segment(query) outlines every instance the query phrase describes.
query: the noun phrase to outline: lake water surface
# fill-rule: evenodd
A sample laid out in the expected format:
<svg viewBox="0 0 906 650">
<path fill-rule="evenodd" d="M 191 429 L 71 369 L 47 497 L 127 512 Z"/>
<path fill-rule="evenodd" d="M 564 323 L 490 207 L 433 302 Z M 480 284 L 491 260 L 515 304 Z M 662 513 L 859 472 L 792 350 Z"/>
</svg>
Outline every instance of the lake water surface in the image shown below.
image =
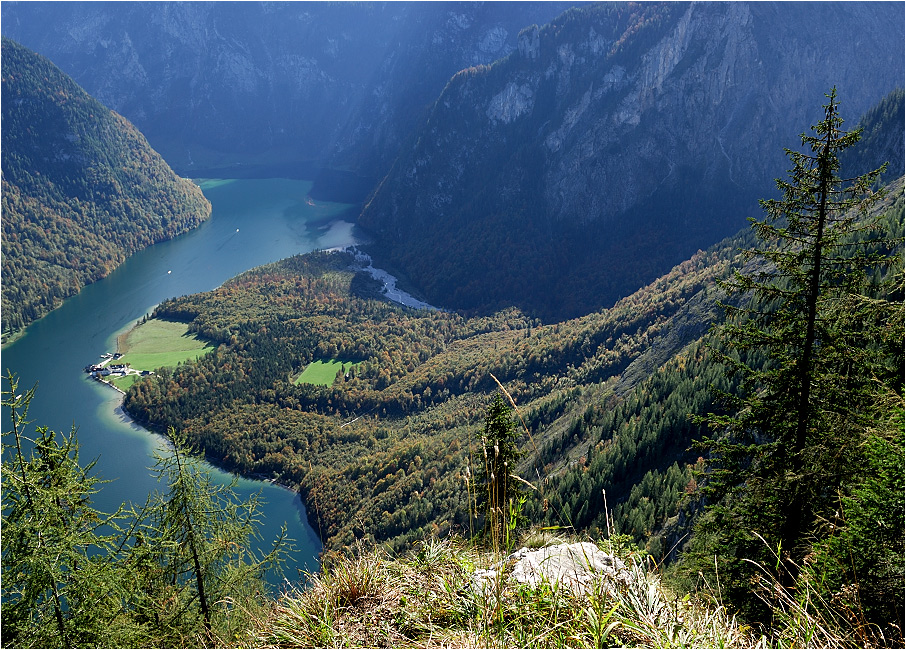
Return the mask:
<svg viewBox="0 0 906 650">
<path fill-rule="evenodd" d="M 212 217 L 193 232 L 136 253 L 106 278 L 86 287 L 56 310 L 29 327 L 24 336 L 2 350 L 3 376 L 9 369 L 20 377 L 20 391 L 37 383 L 37 392 L 28 414 L 33 426 L 46 426 L 57 431 L 68 431 L 74 424 L 78 429 L 82 463 L 98 458 L 94 473 L 109 481 L 93 501 L 101 511 L 112 512 L 123 502 L 142 504 L 153 490 L 162 489 L 148 468 L 153 464 L 152 451 L 163 448 L 163 439 L 132 422 L 120 408 L 121 394 L 88 378 L 82 368 L 98 361 L 101 354 L 115 349 L 116 334 L 123 332 L 165 298 L 211 290 L 242 271 L 300 253 L 355 244 L 349 205 L 311 201 L 308 197 L 310 182 L 284 179 L 238 179 L 199 182 L 213 206 Z M 305 508 L 297 494 L 272 484 L 242 479 L 237 490 L 242 496 L 262 491 L 265 501 L 264 546 L 275 538 L 284 522 L 296 548 L 285 573 L 292 581 L 299 571 L 316 571 L 321 544 L 305 517 Z M 227 483 L 233 476 L 214 469 L 216 481 Z M 8 416 L 4 413 L 3 428 L 8 429 Z"/>
</svg>

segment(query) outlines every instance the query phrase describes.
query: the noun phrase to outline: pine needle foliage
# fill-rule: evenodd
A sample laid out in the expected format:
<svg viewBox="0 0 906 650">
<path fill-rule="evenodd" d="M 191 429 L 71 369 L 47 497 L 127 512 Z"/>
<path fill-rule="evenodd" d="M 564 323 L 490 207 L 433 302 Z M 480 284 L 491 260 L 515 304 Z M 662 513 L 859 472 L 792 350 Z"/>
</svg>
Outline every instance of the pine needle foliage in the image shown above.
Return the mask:
<svg viewBox="0 0 906 650">
<path fill-rule="evenodd" d="M 272 550 L 262 556 L 251 549 L 260 540 L 257 530 L 261 515 L 260 495 L 240 502 L 234 491 L 235 483 L 217 484 L 197 456 L 190 455 L 184 439 L 171 429 L 172 448 L 166 453 L 158 454 L 155 469 L 166 490 L 152 495 L 134 532 L 135 542 L 128 561 L 148 570 L 148 580 L 137 605 L 138 612 L 145 612 L 164 645 L 190 645 L 196 638 L 217 645 L 243 629 L 248 609 L 263 601 L 265 571 L 279 568 L 286 549 L 285 533 L 275 541 Z"/>
<path fill-rule="evenodd" d="M 26 435 L 28 408 L 36 389 L 18 392 L 18 380 L 10 373 L 1 402 L 10 415 L 11 428 L 4 432 L 2 475 L 2 647 L 185 647 L 243 645 L 252 620 L 268 601 L 264 572 L 279 568 L 287 543 L 280 537 L 267 554 L 253 552 L 262 503 L 256 498 L 240 502 L 230 485 L 216 485 L 199 459 L 189 456 L 181 438 L 172 432 L 173 448 L 158 457 L 157 471 L 167 490 L 152 497 L 142 509 L 122 507 L 111 515 L 100 512 L 90 502 L 102 481 L 93 474 L 95 462 L 80 464 L 78 439 L 75 430 L 62 436 L 40 426 L 33 437 Z"/>
<path fill-rule="evenodd" d="M 755 565 L 771 571 L 775 581 L 787 590 L 795 590 L 802 562 L 811 551 L 810 536 L 839 509 L 841 501 L 859 481 L 867 460 L 866 431 L 876 415 L 878 395 L 902 388 L 902 240 L 880 212 L 872 209 L 882 194 L 872 190 L 884 166 L 856 178 L 840 179 L 838 155 L 859 140 L 860 131 L 843 131 L 835 88 L 827 96 L 823 119 L 812 127 L 813 135 L 803 134 L 801 151 L 786 150 L 792 164 L 788 179 L 776 181 L 782 198 L 761 201 L 766 214 L 763 221 L 751 220 L 760 245 L 745 253 L 750 261 L 723 286 L 732 294 L 750 299 L 725 306 L 727 321 L 716 330 L 721 343 L 713 349 L 731 373 L 743 379 L 738 393 L 723 394 L 725 410 L 705 417 L 714 434 L 699 446 L 709 454 L 708 475 L 702 489 L 710 504 L 685 555 L 689 572 L 719 573 L 729 599 L 756 620 L 769 621 L 770 613 L 754 595 Z"/>
<path fill-rule="evenodd" d="M 2 402 L 10 417 L 11 428 L 4 433 L 2 475 L 2 601 L 2 643 L 4 647 L 80 647 L 135 643 L 139 629 L 124 617 L 123 600 L 128 597 L 122 575 L 106 558 L 115 553 L 118 531 L 124 519 L 122 510 L 112 515 L 103 514 L 91 505 L 91 499 L 102 482 L 91 473 L 95 462 L 80 465 L 78 442 L 75 429 L 66 434 L 58 434 L 43 427 L 37 428 L 34 437 L 27 435 L 29 405 L 35 393 L 34 387 L 19 394 L 18 379 L 11 374 L 6 377 L 8 389 L 3 391 Z"/>
<path fill-rule="evenodd" d="M 228 487 L 212 486 L 199 462 L 189 458 L 181 445 L 160 460 L 159 471 L 168 488 L 140 512 L 119 512 L 113 518 L 93 510 L 89 497 L 99 481 L 79 465 L 77 439 L 73 436 L 53 437 L 40 429 L 32 452 L 21 432 L 33 390 L 19 396 L 15 380 L 3 401 L 13 414 L 13 435 L 3 468 L 3 647 L 608 647 L 741 647 L 854 645 L 860 639 L 834 609 L 816 597 L 821 609 L 768 581 L 763 594 L 773 594 L 772 606 L 780 613 L 771 637 L 755 633 L 730 613 L 717 596 L 675 594 L 663 585 L 657 568 L 644 557 L 613 539 L 597 541 L 602 551 L 622 558 L 632 577 L 618 584 L 595 579 L 580 593 L 544 581 L 535 588 L 511 580 L 512 562 L 501 560 L 500 553 L 454 537 L 426 537 L 405 554 L 397 557 L 376 546 L 324 558 L 320 571 L 275 600 L 255 589 L 265 559 L 242 550 L 247 525 L 256 519 L 253 506 L 233 506 Z M 580 541 L 532 530 L 518 542 L 527 546 Z M 494 573 L 494 583 L 483 589 L 476 582 L 476 570 Z M 94 528 L 108 524 L 113 536 L 103 536 Z M 889 422 L 876 435 L 890 441 Z M 862 515 L 875 516 L 865 506 Z"/>
</svg>

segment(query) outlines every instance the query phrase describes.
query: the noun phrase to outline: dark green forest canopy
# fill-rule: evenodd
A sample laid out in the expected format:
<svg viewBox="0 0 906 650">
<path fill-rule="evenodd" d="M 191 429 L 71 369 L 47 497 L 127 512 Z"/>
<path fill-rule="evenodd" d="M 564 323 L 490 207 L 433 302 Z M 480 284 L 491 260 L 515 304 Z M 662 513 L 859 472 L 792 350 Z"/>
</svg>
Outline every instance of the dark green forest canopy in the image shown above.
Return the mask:
<svg viewBox="0 0 906 650">
<path fill-rule="evenodd" d="M 46 59 L 5 38 L 2 42 L 2 277 L 2 331 L 5 338 L 59 305 L 85 285 L 106 276 L 132 253 L 154 243 L 169 239 L 196 226 L 210 216 L 210 205 L 196 185 L 177 176 L 129 122 L 101 105 Z"/>
<path fill-rule="evenodd" d="M 745 233 L 698 254 L 663 277 L 606 310 L 554 325 L 541 325 L 514 309 L 472 319 L 451 312 L 409 310 L 366 297 L 367 279 L 353 271 L 349 254 L 317 253 L 292 258 L 242 274 L 214 291 L 161 303 L 154 316 L 189 322 L 192 329 L 221 345 L 215 353 L 136 384 L 127 394 L 126 407 L 136 418 L 156 428 L 176 427 L 205 449 L 210 459 L 241 473 L 269 475 L 301 489 L 313 523 L 329 546 L 339 547 L 364 534 L 399 548 L 429 531 L 469 530 L 464 472 L 479 451 L 478 435 L 489 395 L 498 388 L 491 375 L 502 381 L 516 402 L 532 436 L 521 435 L 521 475 L 530 480 L 547 479 L 542 492 L 531 494 L 525 510 L 532 520 L 604 530 L 603 488 L 623 530 L 658 553 L 668 550 L 656 534 L 665 521 L 677 515 L 698 458 L 686 450 L 701 431 L 687 416 L 711 408 L 710 386 L 726 380 L 699 341 L 718 315 L 716 279 L 727 277 L 749 235 Z M 318 358 L 360 362 L 353 374 L 329 387 L 293 384 L 292 377 Z M 885 199 L 892 229 L 902 221 L 901 181 Z"/>
<path fill-rule="evenodd" d="M 351 269 L 348 255 L 319 253 L 293 258 L 243 274 L 215 291 L 168 301 L 158 306 L 156 317 L 189 321 L 194 330 L 222 344 L 215 353 L 133 386 L 126 398 L 127 409 L 140 420 L 156 427 L 176 426 L 202 445 L 212 459 L 240 472 L 273 475 L 290 484 L 300 484 L 316 528 L 336 547 L 351 541 L 353 525 L 363 525 L 374 538 L 404 543 L 434 526 L 468 528 L 462 474 L 468 464 L 470 437 L 484 414 L 486 395 L 496 389 L 491 373 L 507 385 L 541 448 L 564 431 L 575 410 L 612 392 L 620 373 L 630 367 L 625 377 L 644 375 L 637 369 L 646 363 L 661 364 L 650 342 L 668 351 L 704 333 L 709 306 L 700 302 L 688 306 L 687 299 L 703 291 L 716 274 L 725 273 L 734 250 L 729 246 L 698 255 L 665 278 L 606 311 L 557 325 L 541 326 L 514 309 L 486 318 L 467 319 L 454 313 L 409 310 L 354 295 L 360 280 Z M 291 378 L 313 360 L 334 358 L 361 362 L 349 379 L 329 387 L 293 384 Z M 678 317 L 687 319 L 684 333 L 671 326 Z M 360 513 L 361 524 L 354 524 L 351 512 Z"/>
<path fill-rule="evenodd" d="M 903 132 L 906 125 L 906 98 L 902 87 L 892 91 L 877 105 L 864 114 L 857 125 L 862 131 L 860 140 L 853 147 L 842 152 L 840 156 L 843 177 L 849 177 L 868 170 L 879 168 L 886 162 L 887 167 L 881 178 L 883 183 L 889 182 L 903 175 L 906 170 L 906 137 Z"/>
<path fill-rule="evenodd" d="M 697 421 L 707 422 L 711 433 L 696 445 L 707 458 L 704 489 L 699 493 L 706 506 L 683 557 L 689 577 L 720 572 L 723 592 L 749 619 L 768 624 L 777 613 L 758 585 L 779 584 L 789 593 L 813 593 L 842 616 L 854 610 L 866 622 L 865 643 L 894 643 L 902 638 L 903 602 L 903 471 L 876 481 L 875 476 L 903 463 L 903 252 L 902 187 L 890 188 L 899 213 L 891 214 L 876 206 L 885 194 L 877 191 L 884 166 L 862 170 L 857 176 L 841 175 L 840 155 L 861 139 L 861 131 L 844 129 L 835 87 L 828 93 L 823 118 L 801 137 L 801 148 L 787 151 L 790 167 L 787 177 L 776 180 L 780 198 L 763 200 L 764 218 L 752 221 L 757 244 L 745 253 L 754 264 L 738 270 L 722 287 L 745 302 L 725 305 L 726 320 L 715 329 L 714 356 L 740 384 L 721 395 L 721 406 Z M 869 520 L 874 544 L 863 540 Z"/>
</svg>

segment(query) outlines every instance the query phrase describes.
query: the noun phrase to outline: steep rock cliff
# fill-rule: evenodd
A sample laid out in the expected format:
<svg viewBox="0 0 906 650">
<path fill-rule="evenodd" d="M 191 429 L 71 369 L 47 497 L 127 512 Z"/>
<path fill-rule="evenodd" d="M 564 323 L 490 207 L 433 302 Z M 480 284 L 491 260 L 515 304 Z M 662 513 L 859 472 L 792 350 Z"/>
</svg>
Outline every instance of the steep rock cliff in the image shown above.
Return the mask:
<svg viewBox="0 0 906 650">
<path fill-rule="evenodd" d="M 528 28 L 519 34 L 516 51 L 494 65 L 473 67 L 454 76 L 436 102 L 414 145 L 402 153 L 365 208 L 360 221 L 377 236 L 376 255 L 406 272 L 434 304 L 466 308 L 488 308 L 512 302 L 549 318 L 568 316 L 609 303 L 646 282 L 690 254 L 744 225 L 744 218 L 759 213 L 757 198 L 771 194 L 775 177 L 784 175 L 784 147 L 796 147 L 799 134 L 817 120 L 826 92 L 835 84 L 850 123 L 903 80 L 903 6 L 865 3 L 669 3 L 572 9 L 546 26 Z"/>
</svg>

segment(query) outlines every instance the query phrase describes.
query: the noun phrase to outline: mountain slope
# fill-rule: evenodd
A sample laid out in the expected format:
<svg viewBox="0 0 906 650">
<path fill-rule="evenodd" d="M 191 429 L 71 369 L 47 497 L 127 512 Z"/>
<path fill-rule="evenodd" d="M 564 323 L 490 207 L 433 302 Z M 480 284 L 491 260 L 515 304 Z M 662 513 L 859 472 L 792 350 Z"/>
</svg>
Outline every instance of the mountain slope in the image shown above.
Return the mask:
<svg viewBox="0 0 906 650">
<path fill-rule="evenodd" d="M 887 162 L 888 166 L 882 178 L 882 182 L 887 182 L 906 174 L 906 97 L 901 86 L 889 94 L 878 104 L 867 111 L 859 121 L 858 127 L 862 129 L 862 135 L 859 142 L 841 155 L 841 163 L 845 176 L 858 174 L 860 170 L 874 170 Z"/>
<path fill-rule="evenodd" d="M 675 551 L 701 504 L 687 502 L 702 464 L 689 446 L 706 431 L 688 416 L 714 410 L 713 388 L 730 391 L 734 384 L 707 345 L 708 326 L 721 319 L 718 300 L 729 301 L 716 284 L 741 266 L 746 274 L 757 270 L 741 251 L 757 246 L 749 229 L 677 265 L 668 273 L 607 309 L 546 326 L 513 308 L 483 317 L 448 312 L 404 309 L 376 299 L 372 284 L 349 253 L 310 253 L 252 270 L 209 292 L 165 301 L 155 310 L 155 317 L 189 322 L 191 330 L 220 344 L 215 353 L 133 385 L 124 403 L 131 415 L 155 428 L 175 427 L 190 437 L 214 461 L 241 473 L 261 475 L 298 486 L 327 548 L 338 549 L 366 536 L 399 550 L 428 533 L 474 530 L 467 477 L 479 469 L 481 424 L 488 397 L 501 382 L 519 406 L 525 429 L 519 443 L 525 454 L 517 472 L 536 483 L 522 511 L 531 522 L 571 526 L 595 534 L 615 524 L 658 557 Z M 883 231 L 894 241 L 903 230 L 903 177 L 898 178 L 877 206 Z M 861 120 L 882 142 L 895 141 L 898 129 L 896 93 Z M 328 387 L 300 383 L 303 371 L 312 361 L 329 361 L 349 367 Z M 616 519 L 605 514 L 602 489 Z"/>
<path fill-rule="evenodd" d="M 366 284 L 349 253 L 315 253 L 291 258 L 244 273 L 214 291 L 165 301 L 153 316 L 190 323 L 190 329 L 221 344 L 214 353 L 132 385 L 123 405 L 138 420 L 162 431 L 171 425 L 184 433 L 214 461 L 242 474 L 265 476 L 300 488 L 313 525 L 329 548 L 342 548 L 364 535 L 399 549 L 431 532 L 470 531 L 466 469 L 476 472 L 485 404 L 501 380 L 516 401 L 529 433 L 519 439 L 526 454 L 518 472 L 544 488 L 532 493 L 524 511 L 531 521 L 604 530 L 602 487 L 621 520 L 620 529 L 643 543 L 676 512 L 698 456 L 686 450 L 702 430 L 687 417 L 710 409 L 712 384 L 727 386 L 722 367 L 712 361 L 702 340 L 719 313 L 716 302 L 724 297 L 714 284 L 741 263 L 747 235 L 730 238 L 682 263 L 661 278 L 605 310 L 553 325 L 542 325 L 514 309 L 471 319 L 449 312 L 406 309 L 359 295 Z M 328 387 L 295 382 L 308 363 L 319 360 L 358 364 Z M 893 232 L 902 231 L 902 182 L 894 183 L 884 203 Z M 670 550 L 655 539 L 650 550 L 659 554 Z"/>
<path fill-rule="evenodd" d="M 5 337 L 50 311 L 84 285 L 105 276 L 134 251 L 192 229 L 210 215 L 210 205 L 195 184 L 176 176 L 133 126 L 92 98 L 47 60 L 4 37 L 2 44 L 2 275 L 2 329 Z"/>
<path fill-rule="evenodd" d="M 860 3 L 788 4 L 746 3 L 665 4 L 594 6 L 570 10 L 547 25 L 522 31 L 518 51 L 490 66 L 477 66 L 455 75 L 439 97 L 412 147 L 404 150 L 363 211 L 359 222 L 376 236 L 375 257 L 407 274 L 432 303 L 454 308 L 493 309 L 512 303 L 545 318 L 570 317 L 610 303 L 648 282 L 694 252 L 740 228 L 757 210 L 757 198 L 770 194 L 785 144 L 797 141 L 798 125 L 810 123 L 826 92 L 836 83 L 847 116 L 857 117 L 903 80 L 903 7 Z M 838 38 L 840 25 L 845 25 L 846 38 Z"/>
<path fill-rule="evenodd" d="M 517 32 L 527 24 L 546 22 L 574 3 L 244 3 L 222 2 L 188 3 L 132 2 L 114 6 L 92 2 L 13 2 L 4 5 L 3 32 L 53 60 L 89 92 L 137 125 L 169 163 L 180 169 L 250 162 L 301 161 L 352 169 L 369 176 L 383 175 L 409 133 L 452 74 L 469 65 L 488 63 L 515 50 Z"/>
</svg>

